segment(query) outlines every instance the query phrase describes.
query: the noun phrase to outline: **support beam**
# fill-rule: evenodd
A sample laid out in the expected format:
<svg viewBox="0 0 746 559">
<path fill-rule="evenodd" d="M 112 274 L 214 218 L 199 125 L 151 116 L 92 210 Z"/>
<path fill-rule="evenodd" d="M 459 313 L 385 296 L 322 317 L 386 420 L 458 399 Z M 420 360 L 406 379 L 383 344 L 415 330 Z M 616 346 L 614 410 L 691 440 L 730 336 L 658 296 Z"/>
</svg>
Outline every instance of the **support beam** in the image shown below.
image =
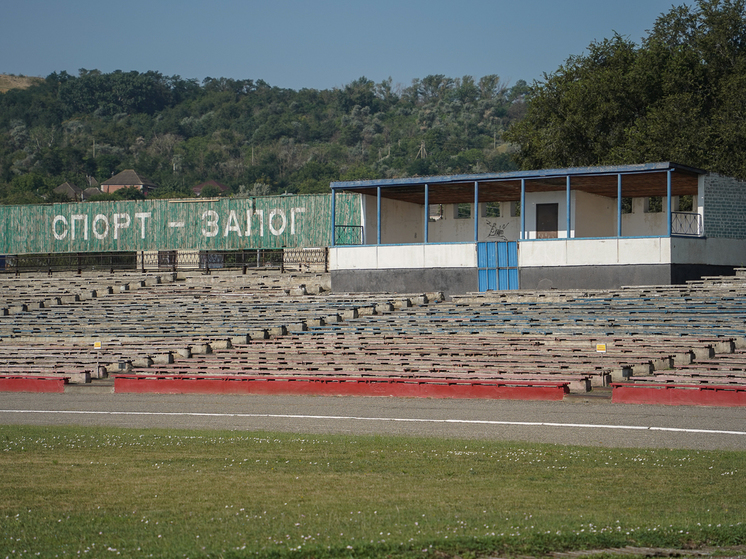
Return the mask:
<svg viewBox="0 0 746 559">
<path fill-rule="evenodd" d="M 622 235 L 622 177 L 621 173 L 617 175 L 618 182 L 617 187 L 617 237 L 621 237 Z"/>
<path fill-rule="evenodd" d="M 670 238 L 672 234 L 672 211 L 671 207 L 672 181 L 672 171 L 668 169 L 667 174 L 667 236 Z"/>
<path fill-rule="evenodd" d="M 525 214 L 525 179 L 521 179 L 520 209 L 520 239 L 526 239 Z"/>
<path fill-rule="evenodd" d="M 425 208 L 424 231 L 424 243 L 426 244 L 428 243 L 429 227 L 429 186 L 426 182 L 425 187 Z"/>
<path fill-rule="evenodd" d="M 569 175 L 566 178 L 566 235 L 568 239 L 571 238 L 571 179 Z"/>
<path fill-rule="evenodd" d="M 478 209 L 479 197 L 478 192 L 479 188 L 478 185 L 478 181 L 474 181 L 474 209 L 473 213 L 474 223 L 474 242 L 477 243 L 478 241 Z"/>
<path fill-rule="evenodd" d="M 331 211 L 331 234 L 332 236 L 331 241 L 331 245 L 334 246 L 336 245 L 336 191 L 332 188 Z"/>
<path fill-rule="evenodd" d="M 377 188 L 377 240 L 376 244 L 379 245 L 381 244 L 381 188 L 379 185 Z"/>
</svg>

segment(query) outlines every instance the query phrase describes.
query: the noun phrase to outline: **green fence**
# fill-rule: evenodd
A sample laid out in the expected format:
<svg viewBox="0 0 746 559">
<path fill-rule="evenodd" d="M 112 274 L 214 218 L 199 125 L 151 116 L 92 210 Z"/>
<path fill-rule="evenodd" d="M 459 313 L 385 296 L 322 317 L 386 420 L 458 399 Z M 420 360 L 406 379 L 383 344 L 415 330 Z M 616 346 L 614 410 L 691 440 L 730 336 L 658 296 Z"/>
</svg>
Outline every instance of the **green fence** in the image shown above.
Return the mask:
<svg viewBox="0 0 746 559">
<path fill-rule="evenodd" d="M 318 195 L 276 196 L 249 198 L 126 201 L 77 203 L 28 206 L 0 206 L 0 254 L 104 252 L 128 252 L 162 250 L 231 250 L 316 247 L 331 246 L 331 194 Z M 361 225 L 361 202 L 358 194 L 337 194 L 336 199 L 336 222 Z"/>
</svg>

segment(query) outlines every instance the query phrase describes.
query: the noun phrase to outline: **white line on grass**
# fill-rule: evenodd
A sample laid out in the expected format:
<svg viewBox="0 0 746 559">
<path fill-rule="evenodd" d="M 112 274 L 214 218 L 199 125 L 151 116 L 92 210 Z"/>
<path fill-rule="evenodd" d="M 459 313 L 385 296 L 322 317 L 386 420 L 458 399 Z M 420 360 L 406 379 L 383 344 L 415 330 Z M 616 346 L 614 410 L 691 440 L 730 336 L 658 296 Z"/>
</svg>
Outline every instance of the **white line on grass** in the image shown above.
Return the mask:
<svg viewBox="0 0 746 559">
<path fill-rule="evenodd" d="M 705 429 L 657 427 L 652 426 L 614 425 L 567 423 L 478 420 L 403 418 L 310 415 L 241 413 L 209 413 L 187 412 L 153 412 L 119 411 L 56 410 L 14 410 L 0 410 L 1 413 L 37 414 L 106 415 L 156 416 L 224 417 L 241 418 L 264 418 L 363 421 L 426 423 L 474 424 L 503 426 L 530 426 L 593 429 L 607 429 L 649 431 L 660 431 L 701 434 L 721 434 L 746 436 L 746 431 L 715 430 Z"/>
</svg>

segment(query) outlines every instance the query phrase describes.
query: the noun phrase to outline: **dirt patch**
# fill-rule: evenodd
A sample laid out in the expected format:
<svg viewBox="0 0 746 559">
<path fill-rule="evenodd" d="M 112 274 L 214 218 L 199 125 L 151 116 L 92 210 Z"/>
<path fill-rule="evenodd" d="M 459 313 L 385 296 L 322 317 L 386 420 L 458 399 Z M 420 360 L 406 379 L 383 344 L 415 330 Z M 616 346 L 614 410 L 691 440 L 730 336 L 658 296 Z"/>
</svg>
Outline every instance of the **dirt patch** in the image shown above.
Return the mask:
<svg viewBox="0 0 746 559">
<path fill-rule="evenodd" d="M 11 89 L 24 89 L 41 82 L 44 79 L 39 77 L 17 76 L 0 74 L 0 93 L 4 93 Z"/>
</svg>

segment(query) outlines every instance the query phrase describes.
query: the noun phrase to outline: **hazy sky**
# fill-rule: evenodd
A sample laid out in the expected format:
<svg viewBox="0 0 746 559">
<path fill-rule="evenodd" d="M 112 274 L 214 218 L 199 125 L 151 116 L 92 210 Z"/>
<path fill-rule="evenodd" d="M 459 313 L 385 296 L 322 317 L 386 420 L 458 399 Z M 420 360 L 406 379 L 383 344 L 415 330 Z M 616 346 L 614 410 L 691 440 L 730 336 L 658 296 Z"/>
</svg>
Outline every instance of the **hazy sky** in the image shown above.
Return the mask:
<svg viewBox="0 0 746 559">
<path fill-rule="evenodd" d="M 651 29 L 657 17 L 675 5 L 671 0 L 370 0 L 266 1 L 236 0 L 129 0 L 123 3 L 109 0 L 0 0 L 0 72 L 42 77 L 62 69 L 76 76 L 79 69 L 156 71 L 185 78 L 226 77 L 238 79 L 263 79 L 271 85 L 295 89 L 341 87 L 362 76 L 378 82 L 391 77 L 395 84 L 409 85 L 413 79 L 439 73 L 450 77 L 498 75 L 506 82 L 540 79 L 543 72 L 552 72 L 572 54 L 581 54 L 591 41 L 611 37 L 615 31 L 637 42 Z"/>
</svg>

